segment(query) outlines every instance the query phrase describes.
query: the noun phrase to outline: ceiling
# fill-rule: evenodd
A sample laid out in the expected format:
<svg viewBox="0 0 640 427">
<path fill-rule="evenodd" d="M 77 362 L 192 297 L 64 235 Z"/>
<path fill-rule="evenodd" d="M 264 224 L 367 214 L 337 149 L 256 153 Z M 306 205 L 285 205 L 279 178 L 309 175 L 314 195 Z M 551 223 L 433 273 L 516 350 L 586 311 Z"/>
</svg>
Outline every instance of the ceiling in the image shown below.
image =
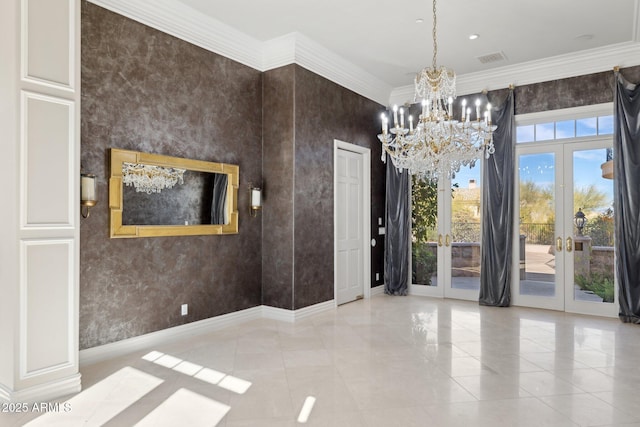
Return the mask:
<svg viewBox="0 0 640 427">
<path fill-rule="evenodd" d="M 200 30 L 217 28 L 217 36 L 237 45 L 231 52 L 241 50 L 238 45 L 268 46 L 273 41 L 295 34 L 324 49 L 316 56 L 315 63 L 324 57 L 330 62 L 343 60 L 362 72 L 369 80 L 397 91 L 412 84 L 415 73 L 432 62 L 432 0 L 397 0 L 383 3 L 365 0 L 163 0 L 159 2 L 147 0 L 90 0 L 114 10 L 128 9 L 125 14 L 149 24 L 149 20 L 140 19 L 144 8 L 164 7 L 167 15 L 162 23 L 151 26 L 172 25 L 172 20 L 183 19 L 182 27 L 188 26 L 189 20 L 198 21 Z M 540 68 L 540 64 L 551 59 L 549 67 L 555 70 L 579 56 L 583 62 L 571 73 L 576 73 L 611 49 L 621 54 L 609 60 L 623 66 L 640 64 L 640 25 L 640 0 L 548 0 L 526 1 L 502 0 L 440 0 L 437 5 L 438 64 L 453 68 L 462 80 L 467 76 L 488 76 L 508 70 L 525 72 L 529 68 Z M 494 62 L 483 63 L 477 58 L 500 53 L 504 58 Z M 479 34 L 479 39 L 469 40 L 469 34 Z M 216 52 L 218 43 L 213 41 L 209 43 Z M 180 36 L 178 28 L 168 33 Z M 131 4 L 139 4 L 138 10 Z M 415 22 L 422 17 L 423 23 Z"/>
<path fill-rule="evenodd" d="M 548 0 L 526 1 L 502 0 L 440 0 L 437 4 L 437 19 L 438 63 L 453 68 L 459 75 L 615 44 L 637 41 L 637 0 Z M 258 40 L 265 41 L 293 32 L 301 33 L 371 73 L 393 87 L 411 84 L 415 73 L 432 62 L 432 0 L 397 0 L 393 2 L 373 2 L 369 0 L 237 0 L 230 1 L 178 0 L 182 3 L 225 23 Z M 506 60 L 483 64 L 477 58 L 484 55 L 503 52 Z M 471 33 L 479 34 L 478 40 L 468 40 Z M 417 18 L 425 19 L 422 24 L 415 23 Z"/>
</svg>

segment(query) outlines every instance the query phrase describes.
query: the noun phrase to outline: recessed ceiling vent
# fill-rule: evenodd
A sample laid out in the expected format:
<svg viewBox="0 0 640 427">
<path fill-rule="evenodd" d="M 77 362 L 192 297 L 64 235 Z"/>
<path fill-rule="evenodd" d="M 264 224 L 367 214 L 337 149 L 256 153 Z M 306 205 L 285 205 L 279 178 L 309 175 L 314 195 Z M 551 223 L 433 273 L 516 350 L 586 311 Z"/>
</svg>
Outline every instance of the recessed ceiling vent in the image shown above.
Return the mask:
<svg viewBox="0 0 640 427">
<path fill-rule="evenodd" d="M 476 58 L 483 64 L 492 63 L 502 61 L 506 61 L 506 56 L 501 52 L 494 52 L 496 53 L 492 53 L 478 57 Z"/>
</svg>

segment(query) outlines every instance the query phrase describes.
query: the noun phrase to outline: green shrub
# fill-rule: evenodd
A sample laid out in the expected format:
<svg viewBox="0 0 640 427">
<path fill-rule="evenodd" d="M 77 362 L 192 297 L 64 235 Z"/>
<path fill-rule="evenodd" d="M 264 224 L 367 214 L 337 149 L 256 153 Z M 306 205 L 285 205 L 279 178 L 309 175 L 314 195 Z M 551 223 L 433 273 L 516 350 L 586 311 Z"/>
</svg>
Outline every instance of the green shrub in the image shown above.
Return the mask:
<svg viewBox="0 0 640 427">
<path fill-rule="evenodd" d="M 428 243 L 413 243 L 412 248 L 412 280 L 414 284 L 431 285 L 431 278 L 434 272 L 436 272 L 437 266 L 437 257 L 429 248 Z"/>
<path fill-rule="evenodd" d="M 599 296 L 606 302 L 610 303 L 614 302 L 614 280 L 613 275 L 594 272 L 587 276 L 581 275 L 575 275 L 575 283 L 583 290 L 590 291 Z"/>
</svg>

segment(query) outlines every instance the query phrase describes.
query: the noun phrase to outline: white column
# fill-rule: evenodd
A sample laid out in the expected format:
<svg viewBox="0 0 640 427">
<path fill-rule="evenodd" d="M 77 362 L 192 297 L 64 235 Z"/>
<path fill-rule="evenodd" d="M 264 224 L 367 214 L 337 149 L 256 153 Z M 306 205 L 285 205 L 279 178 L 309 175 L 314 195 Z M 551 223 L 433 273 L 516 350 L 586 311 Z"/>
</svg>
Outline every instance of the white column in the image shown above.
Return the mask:
<svg viewBox="0 0 640 427">
<path fill-rule="evenodd" d="M 7 61 L 0 72 L 0 161 L 0 180 L 3 184 L 3 207 L 0 211 L 0 383 L 0 399 L 21 402 L 45 400 L 80 391 L 80 376 L 78 367 L 79 213 L 80 106 L 80 0 L 2 0 L 0 8 L 0 56 Z"/>
</svg>

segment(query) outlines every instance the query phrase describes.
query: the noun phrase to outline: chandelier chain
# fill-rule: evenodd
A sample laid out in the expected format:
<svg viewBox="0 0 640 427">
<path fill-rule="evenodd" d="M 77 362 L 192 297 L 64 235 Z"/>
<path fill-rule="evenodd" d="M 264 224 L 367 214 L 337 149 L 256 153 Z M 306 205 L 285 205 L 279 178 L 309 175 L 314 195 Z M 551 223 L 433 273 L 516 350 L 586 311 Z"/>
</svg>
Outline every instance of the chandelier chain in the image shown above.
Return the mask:
<svg viewBox="0 0 640 427">
<path fill-rule="evenodd" d="M 432 31 L 433 43 L 433 59 L 432 61 L 433 69 L 437 69 L 437 29 L 436 6 L 436 0 L 434 0 L 433 3 L 433 27 Z"/>
<path fill-rule="evenodd" d="M 437 25 L 436 0 L 433 0 L 433 60 L 432 67 L 425 67 L 416 75 L 414 102 L 422 99 L 422 110 L 416 122 L 411 114 L 405 117 L 405 109 L 394 106 L 392 122 L 384 113 L 382 117 L 382 132 L 378 137 L 383 146 L 382 157 L 383 162 L 390 157 L 395 167 L 401 171 L 405 170 L 423 180 L 434 182 L 441 177 L 453 178 L 462 166 L 473 166 L 477 160 L 483 156 L 487 158 L 495 152 L 493 141 L 493 132 L 497 127 L 491 123 L 491 106 L 487 104 L 487 110 L 481 114 L 479 99 L 475 104 L 475 120 L 471 120 L 472 108 L 467 108 L 465 98 L 461 103 L 461 110 L 456 114 L 453 103 L 456 96 L 456 76 L 454 71 L 443 66 L 437 67 Z M 408 128 L 404 123 L 408 118 Z"/>
</svg>

